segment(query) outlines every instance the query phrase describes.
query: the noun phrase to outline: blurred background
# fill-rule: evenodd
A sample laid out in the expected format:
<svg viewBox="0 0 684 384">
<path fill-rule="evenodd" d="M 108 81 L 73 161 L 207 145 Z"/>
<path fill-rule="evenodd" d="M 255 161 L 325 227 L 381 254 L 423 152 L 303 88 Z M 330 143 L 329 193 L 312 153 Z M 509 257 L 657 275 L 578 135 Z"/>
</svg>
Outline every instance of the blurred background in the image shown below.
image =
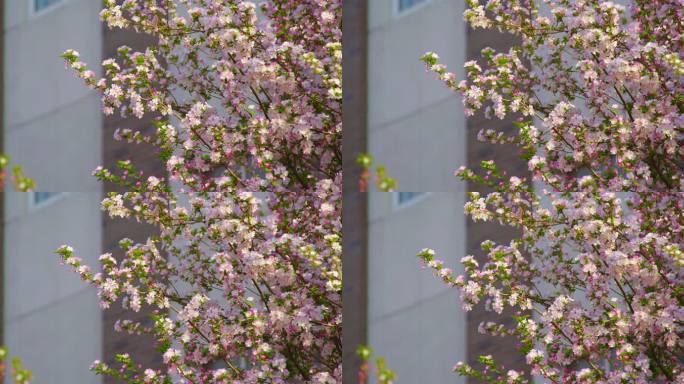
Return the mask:
<svg viewBox="0 0 684 384">
<path fill-rule="evenodd" d="M 463 22 L 464 0 L 384 0 L 362 1 L 346 0 L 344 21 L 345 161 L 351 161 L 359 153 L 370 153 L 376 164 L 385 166 L 389 176 L 397 180 L 399 193 L 358 192 L 359 169 L 350 162 L 345 174 L 344 225 L 344 303 L 345 383 L 357 383 L 358 361 L 354 355 L 355 345 L 369 345 L 397 374 L 399 383 L 465 383 L 452 369 L 460 359 L 477 365 L 478 356 L 490 354 L 508 369 L 523 367 L 514 340 L 481 336 L 476 329 L 482 321 L 496 320 L 480 306 L 467 313 L 462 310 L 458 291 L 448 288 L 421 265 L 416 255 L 422 248 L 433 248 L 440 259 L 458 275 L 462 270 L 459 260 L 469 253 L 480 258 L 480 243 L 486 239 L 504 243 L 518 235 L 515 231 L 490 223 L 473 223 L 462 213 L 467 193 L 481 188 L 461 181 L 453 174 L 462 164 L 476 168 L 481 160 L 494 160 L 511 174 L 525 175 L 527 166 L 518 160 L 514 148 L 486 145 L 477 141 L 477 133 L 481 128 L 512 129 L 512 120 L 485 120 L 483 114 L 465 117 L 460 95 L 451 92 L 431 73 L 427 73 L 420 57 L 428 51 L 435 51 L 459 80 L 464 78 L 463 62 L 478 58 L 481 49 L 488 46 L 498 50 L 506 50 L 515 42 L 511 37 L 487 30 L 472 30 Z M 505 314 L 498 320 L 509 322 Z"/>
<path fill-rule="evenodd" d="M 131 158 L 152 174 L 162 172 L 150 151 L 131 152 L 129 147 L 113 140 L 112 134 L 116 128 L 146 128 L 150 120 L 133 120 L 102 116 L 99 95 L 89 89 L 65 67 L 60 55 L 67 49 L 75 49 L 99 77 L 101 59 L 113 56 L 116 48 L 123 44 L 140 47 L 147 43 L 145 39 L 127 32 L 106 30 L 99 21 L 100 0 L 2 0 L 1 11 L 3 24 L 2 53 L 2 99 L 0 136 L 4 153 L 36 182 L 36 192 L 15 192 L 8 179 L 1 203 L 2 221 L 0 257 L 2 268 L 1 320 L 2 342 L 9 347 L 11 355 L 21 356 L 25 366 L 33 372 L 35 383 L 98 383 L 106 381 L 90 372 L 89 367 L 94 360 L 129 350 L 147 365 L 158 364 L 151 343 L 144 339 L 134 339 L 114 332 L 113 323 L 119 314 L 114 310 L 103 311 L 99 308 L 95 291 L 61 263 L 54 251 L 62 244 L 70 244 L 86 264 L 99 268 L 98 255 L 114 250 L 121 237 L 143 238 L 150 230 L 123 220 L 110 220 L 101 213 L 99 203 L 106 189 L 90 173 L 99 165 L 112 165 L 116 159 Z"/>
</svg>

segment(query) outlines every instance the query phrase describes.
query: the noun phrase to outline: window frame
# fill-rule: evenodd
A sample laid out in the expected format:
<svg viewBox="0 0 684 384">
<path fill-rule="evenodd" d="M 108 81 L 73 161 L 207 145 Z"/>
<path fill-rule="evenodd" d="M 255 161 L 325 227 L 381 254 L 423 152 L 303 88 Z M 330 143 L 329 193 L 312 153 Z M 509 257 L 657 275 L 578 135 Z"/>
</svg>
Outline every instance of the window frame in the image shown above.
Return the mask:
<svg viewBox="0 0 684 384">
<path fill-rule="evenodd" d="M 405 191 L 399 192 L 393 192 L 392 203 L 393 209 L 396 211 L 411 206 L 420 202 L 424 200 L 430 196 L 433 192 L 413 191 Z M 404 202 L 400 202 L 400 196 L 399 198 L 401 192 L 406 193 L 406 192 L 415 193 L 419 194 L 409 200 Z"/>
<path fill-rule="evenodd" d="M 424 7 L 428 4 L 432 2 L 432 0 L 422 0 L 421 2 L 410 7 L 402 10 L 401 7 L 401 0 L 393 0 L 393 9 L 395 17 L 402 17 L 412 13 L 419 10 Z"/>
<path fill-rule="evenodd" d="M 41 209 L 47 206 L 51 205 L 67 196 L 69 192 L 44 191 L 32 191 L 28 193 L 29 199 L 28 201 L 29 211 L 33 211 Z M 55 194 L 44 200 L 40 201 L 41 202 L 36 201 L 36 194 L 40 192 L 44 192 L 53 193 Z"/>
<path fill-rule="evenodd" d="M 33 18 L 38 17 L 51 12 L 55 10 L 60 8 L 70 1 L 68 0 L 58 0 L 57 2 L 50 5 L 40 10 L 36 10 L 36 2 L 39 0 L 31 0 L 27 2 L 28 4 L 28 10 L 29 18 Z"/>
</svg>

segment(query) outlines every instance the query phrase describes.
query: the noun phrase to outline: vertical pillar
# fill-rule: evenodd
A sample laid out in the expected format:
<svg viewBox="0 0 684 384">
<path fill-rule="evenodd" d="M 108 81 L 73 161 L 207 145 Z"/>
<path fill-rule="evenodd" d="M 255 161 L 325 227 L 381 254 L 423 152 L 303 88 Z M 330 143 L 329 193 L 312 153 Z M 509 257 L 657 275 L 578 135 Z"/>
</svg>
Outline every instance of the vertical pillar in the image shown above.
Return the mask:
<svg viewBox="0 0 684 384">
<path fill-rule="evenodd" d="M 4 345 L 4 318 L 5 314 L 4 310 L 5 282 L 4 263 L 5 259 L 4 234 L 5 233 L 4 186 L 0 184 L 0 345 Z M 2 38 L 0 38 L 0 152 L 4 154 L 4 134 L 5 130 L 4 101 L 5 88 L 4 79 L 4 47 L 5 43 L 4 16 L 5 1 L 0 1 L 0 30 L 2 33 Z M 4 383 L 4 377 L 0 375 L 0 384 Z"/>
<path fill-rule="evenodd" d="M 367 0 L 348 0 L 343 3 L 343 125 L 343 216 L 343 360 L 343 383 L 356 384 L 360 362 L 355 353 L 358 346 L 367 343 L 367 235 L 367 195 L 359 190 L 360 167 L 355 163 L 358 154 L 366 151 L 367 143 Z"/>
<path fill-rule="evenodd" d="M 479 355 L 492 355 L 497 363 L 509 369 L 524 370 L 525 366 L 524 357 L 517 351 L 517 341 L 512 338 L 496 338 L 478 333 L 478 327 L 481 322 L 495 321 L 513 324 L 510 312 L 505 312 L 497 318 L 495 313 L 485 311 L 482 302 L 467 313 L 467 362 L 474 367 L 480 367 Z M 509 117 L 503 120 L 495 119 L 484 119 L 484 112 L 480 111 L 467 119 L 467 166 L 472 169 L 479 169 L 481 160 L 494 160 L 499 167 L 510 175 L 525 176 L 529 174 L 526 163 L 519 158 L 517 147 L 509 145 L 496 145 L 480 142 L 477 138 L 478 131 L 485 128 L 508 131 L 514 130 L 513 118 Z M 521 232 L 511 227 L 501 225 L 496 222 L 474 222 L 468 218 L 466 227 L 467 241 L 467 254 L 475 256 L 482 264 L 483 254 L 480 245 L 484 240 L 491 240 L 497 243 L 508 243 L 513 239 L 521 236 Z M 519 43 L 513 35 L 500 33 L 494 30 L 473 29 L 467 25 L 466 60 L 481 59 L 480 50 L 488 46 L 498 51 L 506 51 L 513 45 Z M 482 185 L 469 183 L 467 187 L 468 191 L 488 192 Z"/>
<path fill-rule="evenodd" d="M 153 147 L 147 144 L 133 145 L 112 139 L 116 128 L 127 128 L 149 132 L 154 129 L 153 118 L 147 115 L 142 119 L 131 117 L 124 118 L 117 113 L 103 117 L 103 146 L 102 163 L 105 168 L 116 170 L 116 161 L 129 159 L 136 167 L 147 175 L 164 176 L 165 172 L 163 165 L 157 157 Z M 130 353 L 135 362 L 141 364 L 146 368 L 161 368 L 161 356 L 156 350 L 156 342 L 150 335 L 137 336 L 115 331 L 114 326 L 117 319 L 124 318 L 144 323 L 149 323 L 149 311 L 133 312 L 122 308 L 118 303 L 103 312 L 103 361 L 114 366 L 114 356 L 119 353 Z M 125 236 L 137 242 L 144 242 L 147 237 L 155 233 L 156 228 L 130 219 L 114 219 L 103 213 L 102 217 L 103 233 L 102 252 L 110 252 L 116 257 L 122 252 L 117 243 Z M 144 50 L 146 46 L 156 43 L 150 36 L 139 34 L 127 29 L 110 29 L 103 24 L 103 59 L 115 57 L 119 46 L 126 45 L 135 50 Z M 121 190 L 116 186 L 108 183 L 103 186 L 104 193 Z M 104 383 L 117 383 L 110 377 L 104 377 Z"/>
</svg>

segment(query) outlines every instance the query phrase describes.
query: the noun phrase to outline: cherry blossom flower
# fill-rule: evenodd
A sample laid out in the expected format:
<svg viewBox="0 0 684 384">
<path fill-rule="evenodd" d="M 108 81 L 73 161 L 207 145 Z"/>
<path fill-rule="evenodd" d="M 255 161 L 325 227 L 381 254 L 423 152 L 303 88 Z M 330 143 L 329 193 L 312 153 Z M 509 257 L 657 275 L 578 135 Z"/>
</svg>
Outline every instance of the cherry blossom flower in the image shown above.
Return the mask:
<svg viewBox="0 0 684 384">
<path fill-rule="evenodd" d="M 498 118 L 513 117 L 517 131 L 513 136 L 486 127 L 477 137 L 493 144 L 509 143 L 518 146 L 532 174 L 505 177 L 493 162 L 482 161 L 480 171 L 461 167 L 456 173 L 466 181 L 485 184 L 487 192 L 471 194 L 464 211 L 475 220 L 493 220 L 520 229 L 522 236 L 508 244 L 482 243 L 482 258 L 464 257 L 464 274 L 456 277 L 441 272 L 447 268 L 430 252 L 422 251 L 417 255 L 444 282 L 459 289 L 466 311 L 484 301 L 486 310 L 500 312 L 508 308 L 514 315 L 512 325 L 484 324 L 479 331 L 495 336 L 510 335 L 519 339 L 532 375 L 557 383 L 672 383 L 684 380 L 681 350 L 684 346 L 684 273 L 681 246 L 684 241 L 684 149 L 684 29 L 680 21 L 684 18 L 684 8 L 679 0 L 632 0 L 627 7 L 604 0 L 487 1 L 469 0 L 463 17 L 475 28 L 494 28 L 515 35 L 521 43 L 504 52 L 482 49 L 483 60 L 466 62 L 466 79 L 444 81 L 447 70 L 435 53 L 426 53 L 421 60 L 451 89 L 462 94 L 467 115 L 483 108 Z M 490 357 L 482 356 L 480 370 L 463 363 L 456 366 L 458 373 L 488 382 L 529 382 L 525 376 L 505 374 Z"/>
<path fill-rule="evenodd" d="M 111 28 L 127 28 L 152 36 L 157 43 L 139 52 L 122 45 L 113 57 L 102 61 L 104 77 L 96 80 L 72 50 L 62 56 L 85 84 L 101 93 L 104 113 L 152 119 L 156 133 L 121 127 L 113 137 L 130 145 L 150 145 L 166 168 L 167 175 L 145 175 L 133 162 L 121 159 L 114 170 L 100 167 L 93 172 L 98 179 L 119 185 L 121 192 L 108 194 L 101 206 L 110 216 L 147 223 L 157 228 L 159 233 L 140 243 L 122 238 L 119 252 L 101 257 L 102 271 L 94 274 L 85 268 L 69 246 L 58 249 L 63 261 L 98 289 L 101 306 L 121 305 L 127 309 L 151 314 L 152 327 L 124 320 L 117 324 L 120 332 L 148 333 L 158 341 L 165 368 L 140 367 L 127 355 L 116 356 L 118 368 L 96 362 L 92 370 L 129 382 L 165 383 L 174 378 L 192 383 L 341 383 L 342 270 L 341 265 L 341 71 L 341 0 L 277 0 L 258 4 L 245 0 L 196 0 L 106 1 L 100 17 Z"/>
</svg>

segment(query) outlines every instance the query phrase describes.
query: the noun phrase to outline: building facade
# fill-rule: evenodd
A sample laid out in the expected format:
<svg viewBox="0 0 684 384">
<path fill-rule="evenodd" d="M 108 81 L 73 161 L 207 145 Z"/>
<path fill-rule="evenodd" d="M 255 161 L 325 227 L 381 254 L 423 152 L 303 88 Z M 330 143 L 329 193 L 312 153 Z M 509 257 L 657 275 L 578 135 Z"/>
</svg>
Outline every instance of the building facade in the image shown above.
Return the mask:
<svg viewBox="0 0 684 384">
<path fill-rule="evenodd" d="M 457 267 L 459 256 L 465 253 L 465 221 L 463 210 L 465 185 L 452 175 L 455 165 L 465 162 L 465 120 L 458 96 L 448 90 L 426 70 L 419 58 L 427 51 L 437 51 L 444 62 L 453 64 L 454 69 L 465 61 L 465 27 L 462 19 L 463 1 L 369 1 L 368 18 L 368 127 L 368 151 L 398 182 L 401 193 L 370 193 L 368 197 L 368 344 L 380 355 L 386 358 L 389 366 L 398 373 L 399 383 L 457 383 L 464 382 L 450 370 L 456 361 L 464 360 L 466 351 L 465 314 L 460 309 L 458 295 L 420 266 L 416 253 L 425 247 L 433 248 L 450 264 Z"/>
<path fill-rule="evenodd" d="M 355 334 L 348 337 L 356 342 L 369 345 L 398 375 L 398 383 L 462 383 L 467 382 L 451 370 L 457 361 L 477 364 L 478 356 L 490 354 L 507 367 L 521 367 L 522 361 L 512 340 L 496 340 L 476 332 L 480 322 L 491 319 L 491 314 L 479 306 L 467 313 L 462 310 L 458 292 L 447 287 L 421 266 L 416 254 L 423 248 L 433 248 L 441 259 L 458 274 L 461 258 L 468 254 L 481 257 L 479 245 L 483 240 L 508 241 L 518 234 L 513 230 L 489 223 L 474 223 L 464 216 L 463 208 L 468 191 L 480 190 L 479 186 L 466 184 L 453 175 L 460 165 L 475 167 L 482 160 L 495 160 L 514 174 L 525 174 L 525 164 L 517 159 L 513 148 L 495 147 L 477 142 L 477 131 L 484 127 L 510 129 L 511 120 L 497 121 L 487 120 L 481 115 L 465 117 L 460 96 L 450 91 L 431 73 L 427 73 L 419 57 L 429 51 L 434 51 L 459 79 L 464 78 L 463 63 L 478 57 L 482 48 L 506 49 L 515 41 L 492 31 L 471 30 L 463 20 L 464 2 L 448 0 L 379 0 L 345 5 L 367 24 L 359 36 L 345 24 L 345 36 L 354 36 L 349 43 L 359 46 L 349 53 L 364 56 L 363 60 L 346 57 L 345 80 L 353 86 L 359 83 L 366 89 L 365 97 L 358 97 L 355 89 L 347 99 L 348 86 L 344 86 L 347 109 L 367 111 L 365 121 L 349 124 L 345 118 L 345 136 L 363 137 L 347 147 L 372 154 L 375 163 L 385 166 L 390 176 L 397 180 L 399 193 L 370 192 L 356 199 L 366 204 L 353 204 L 345 197 L 346 212 L 356 214 L 344 228 L 356 242 L 345 248 L 345 269 L 348 261 L 353 267 L 345 270 L 345 307 L 364 308 L 363 324 L 353 324 Z M 345 383 L 355 383 L 358 365 L 346 364 Z M 350 190 L 357 186 L 352 174 L 345 182 Z M 350 327 L 345 313 L 345 330 Z M 357 217 L 363 209 L 366 216 Z"/>
<path fill-rule="evenodd" d="M 4 341 L 13 355 L 21 356 L 26 366 L 32 369 L 36 382 L 73 383 L 98 383 L 102 380 L 88 371 L 93 359 L 102 358 L 102 317 L 95 292 L 59 262 L 54 250 L 66 242 L 72 245 L 89 265 L 97 265 L 102 243 L 102 216 L 99 210 L 101 187 L 89 173 L 101 162 L 103 120 L 99 110 L 99 96 L 85 88 L 81 81 L 65 70 L 60 54 L 70 48 L 77 49 L 85 62 L 98 64 L 102 56 L 102 34 L 98 16 L 101 3 L 87 0 L 21 0 L 8 0 L 4 2 L 4 18 L 3 37 L 5 49 L 3 65 L 4 87 L 4 113 L 3 120 L 4 152 L 29 175 L 35 180 L 39 190 L 53 193 L 17 193 L 10 188 L 4 193 L 3 248 Z"/>
<path fill-rule="evenodd" d="M 146 40 L 129 32 L 105 29 L 99 19 L 102 2 L 90 0 L 4 0 L 2 4 L 4 58 L 2 62 L 3 90 L 2 127 L 3 151 L 35 181 L 38 193 L 15 192 L 10 186 L 3 195 L 2 248 L 0 255 L 3 267 L 2 316 L 3 343 L 32 370 L 37 383 L 100 383 L 109 381 L 89 372 L 89 366 L 94 360 L 113 357 L 116 352 L 130 351 L 145 365 L 159 364 L 151 340 L 130 338 L 115 332 L 112 326 L 122 311 L 100 309 L 94 288 L 87 286 L 78 276 L 62 265 L 54 251 L 62 244 L 70 244 L 86 264 L 97 268 L 99 255 L 106 252 L 116 253 L 116 245 L 123 236 L 139 240 L 150 233 L 149 229 L 125 220 L 111 220 L 99 210 L 103 193 L 113 187 L 101 185 L 90 173 L 99 165 L 112 166 L 117 159 L 131 159 L 149 173 L 160 173 L 161 167 L 153 160 L 153 151 L 131 151 L 129 146 L 113 140 L 112 133 L 119 127 L 138 128 L 150 126 L 150 121 L 103 116 L 100 111 L 100 97 L 65 67 L 60 55 L 67 49 L 75 49 L 99 76 L 102 57 L 111 57 L 122 43 L 136 48 L 144 45 Z"/>
</svg>

